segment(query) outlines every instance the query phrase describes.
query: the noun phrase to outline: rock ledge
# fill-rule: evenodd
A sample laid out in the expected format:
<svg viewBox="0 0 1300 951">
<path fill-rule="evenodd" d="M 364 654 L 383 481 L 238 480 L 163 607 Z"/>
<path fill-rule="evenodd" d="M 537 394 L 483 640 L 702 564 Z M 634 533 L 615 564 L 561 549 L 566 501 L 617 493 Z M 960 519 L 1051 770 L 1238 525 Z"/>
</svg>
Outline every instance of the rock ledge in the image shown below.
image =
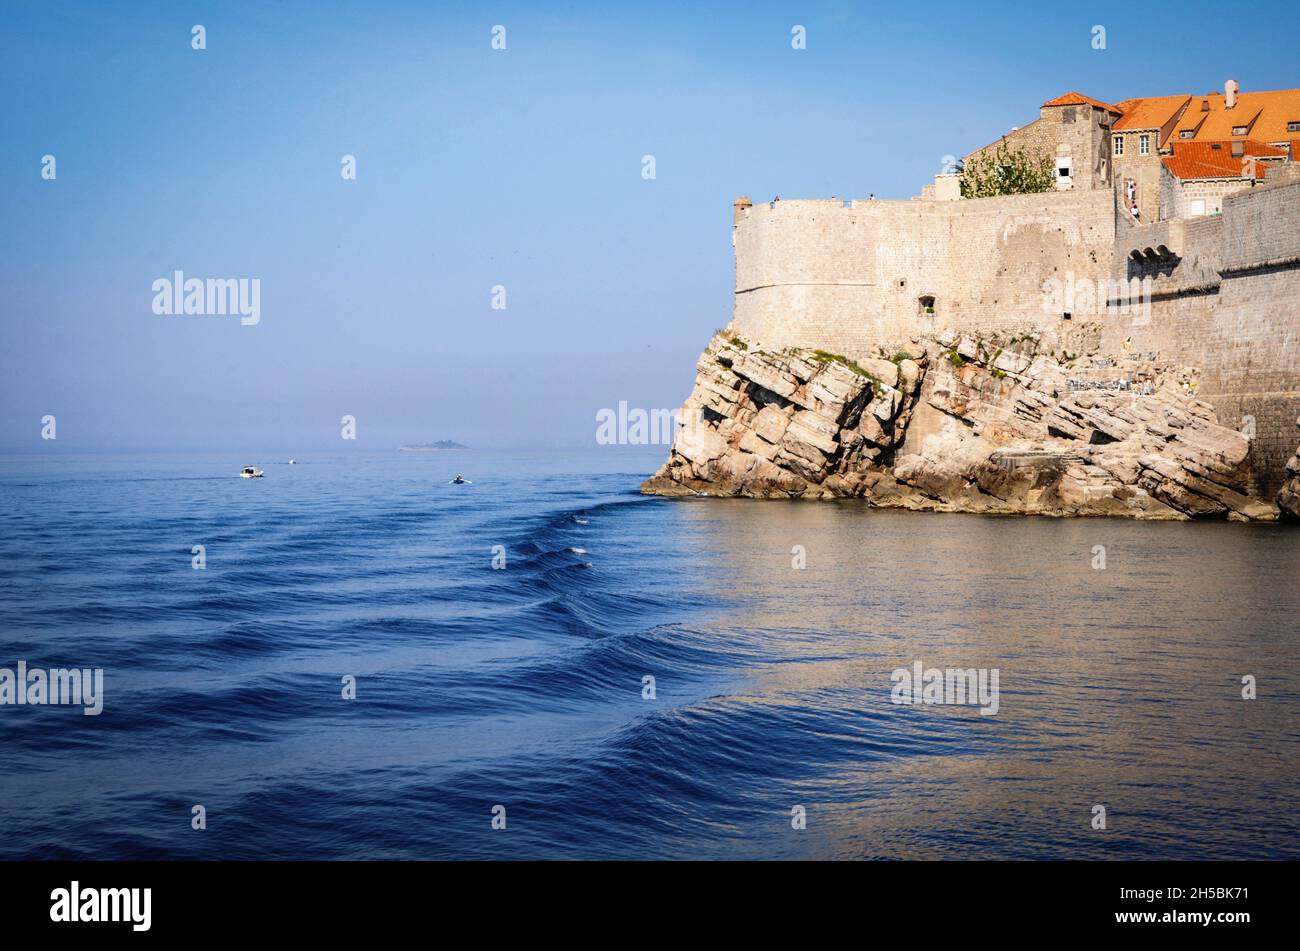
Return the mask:
<svg viewBox="0 0 1300 951">
<path fill-rule="evenodd" d="M 950 332 L 935 338 L 915 339 L 889 355 L 855 360 L 809 348 L 767 352 L 727 332 L 714 336 L 699 360 L 695 385 L 678 418 L 678 431 L 668 460 L 641 488 L 647 494 L 740 496 L 760 498 L 863 498 L 878 506 L 946 511 L 1057 515 L 1116 515 L 1150 519 L 1222 518 L 1267 522 L 1279 518 L 1279 506 L 1253 496 L 1249 442 L 1243 434 L 1219 424 L 1211 406 L 1196 399 L 1197 369 L 1139 362 L 1122 355 L 1082 360 L 1076 354 L 1041 354 L 1034 336 L 967 337 Z M 1278 500 L 1283 510 L 1300 516 L 1300 449 L 1288 468 L 1293 475 Z"/>
</svg>

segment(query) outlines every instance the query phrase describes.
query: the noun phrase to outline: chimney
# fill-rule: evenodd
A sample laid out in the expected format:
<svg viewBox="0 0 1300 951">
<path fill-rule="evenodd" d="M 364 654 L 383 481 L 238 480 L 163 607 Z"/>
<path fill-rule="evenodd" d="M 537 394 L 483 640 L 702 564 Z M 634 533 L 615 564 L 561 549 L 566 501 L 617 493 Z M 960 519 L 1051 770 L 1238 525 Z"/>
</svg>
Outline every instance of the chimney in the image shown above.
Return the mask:
<svg viewBox="0 0 1300 951">
<path fill-rule="evenodd" d="M 1240 88 L 1237 80 L 1229 79 L 1225 84 L 1224 90 L 1225 92 L 1225 109 L 1230 110 L 1234 108 L 1237 102 L 1237 96 Z"/>
</svg>

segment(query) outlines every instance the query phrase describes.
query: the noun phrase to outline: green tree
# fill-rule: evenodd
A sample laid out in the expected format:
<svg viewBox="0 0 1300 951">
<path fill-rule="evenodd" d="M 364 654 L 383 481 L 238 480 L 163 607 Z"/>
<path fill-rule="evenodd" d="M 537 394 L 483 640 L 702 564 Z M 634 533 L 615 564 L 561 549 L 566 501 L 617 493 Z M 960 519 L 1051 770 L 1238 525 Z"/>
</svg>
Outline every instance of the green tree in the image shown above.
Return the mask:
<svg viewBox="0 0 1300 951">
<path fill-rule="evenodd" d="M 964 198 L 989 197 L 1007 195 L 1040 193 L 1052 190 L 1055 186 L 1055 170 L 1051 157 L 1043 154 L 1032 154 L 1017 148 L 1010 148 L 1004 136 L 996 150 L 973 156 L 964 163 L 961 193 Z"/>
</svg>

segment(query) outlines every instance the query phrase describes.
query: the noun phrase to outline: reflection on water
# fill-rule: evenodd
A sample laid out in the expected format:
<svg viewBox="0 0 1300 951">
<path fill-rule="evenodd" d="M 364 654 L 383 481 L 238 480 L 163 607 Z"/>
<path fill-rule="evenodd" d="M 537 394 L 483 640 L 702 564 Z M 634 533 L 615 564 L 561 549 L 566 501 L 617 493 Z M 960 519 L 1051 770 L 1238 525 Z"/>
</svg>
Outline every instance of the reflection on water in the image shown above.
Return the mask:
<svg viewBox="0 0 1300 951">
<path fill-rule="evenodd" d="M 682 504 L 682 519 L 697 537 L 714 539 L 718 570 L 709 576 L 718 596 L 742 605 L 727 616 L 728 626 L 762 631 L 773 656 L 746 693 L 809 718 L 806 739 L 821 767 L 789 785 L 790 795 L 809 807 L 808 838 L 817 844 L 790 852 L 835 857 L 1214 857 L 1300 855 L 1295 838 L 1300 810 L 1300 683 L 1295 662 L 1300 631 L 1300 532 L 1290 527 L 1003 518 L 883 512 L 852 503 L 778 504 L 711 500 Z M 918 660 L 928 667 L 999 668 L 1002 702 L 997 716 L 983 718 L 974 707 L 892 705 L 889 672 Z M 1258 700 L 1242 700 L 1242 676 L 1258 678 Z M 1094 803 L 1107 807 L 1107 830 L 1090 828 Z M 806 569 L 792 569 L 795 545 L 806 550 Z M 1097 546 L 1104 546 L 1104 569 L 1093 568 Z M 787 753 L 796 762 L 800 743 L 791 737 Z"/>
</svg>

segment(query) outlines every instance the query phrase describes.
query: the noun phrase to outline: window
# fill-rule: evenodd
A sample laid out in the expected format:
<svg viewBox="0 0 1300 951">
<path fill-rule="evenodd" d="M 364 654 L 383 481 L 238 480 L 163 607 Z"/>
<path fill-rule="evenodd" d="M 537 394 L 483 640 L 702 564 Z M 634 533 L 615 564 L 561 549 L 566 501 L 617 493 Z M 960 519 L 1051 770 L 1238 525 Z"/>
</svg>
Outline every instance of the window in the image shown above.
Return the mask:
<svg viewBox="0 0 1300 951">
<path fill-rule="evenodd" d="M 1247 134 L 1247 126 L 1241 125 L 1243 126 L 1234 126 L 1231 133 L 1235 136 L 1243 136 Z"/>
<path fill-rule="evenodd" d="M 1150 136 L 1146 134 L 1140 136 L 1139 141 L 1139 151 L 1141 155 L 1148 155 L 1150 151 Z"/>
<path fill-rule="evenodd" d="M 1300 120 L 1295 120 L 1291 121 L 1288 121 L 1287 128 L 1288 132 L 1300 132 Z"/>
<path fill-rule="evenodd" d="M 1121 156 L 1124 154 L 1124 136 L 1114 136 L 1114 155 Z"/>
<path fill-rule="evenodd" d="M 1190 129 L 1188 130 L 1182 130 L 1180 133 L 1180 139 L 1190 139 L 1194 137 L 1195 133 L 1195 129 Z"/>
<path fill-rule="evenodd" d="M 1233 157 L 1242 157 L 1244 154 L 1244 142 L 1235 141 L 1231 143 L 1231 153 Z"/>
</svg>

